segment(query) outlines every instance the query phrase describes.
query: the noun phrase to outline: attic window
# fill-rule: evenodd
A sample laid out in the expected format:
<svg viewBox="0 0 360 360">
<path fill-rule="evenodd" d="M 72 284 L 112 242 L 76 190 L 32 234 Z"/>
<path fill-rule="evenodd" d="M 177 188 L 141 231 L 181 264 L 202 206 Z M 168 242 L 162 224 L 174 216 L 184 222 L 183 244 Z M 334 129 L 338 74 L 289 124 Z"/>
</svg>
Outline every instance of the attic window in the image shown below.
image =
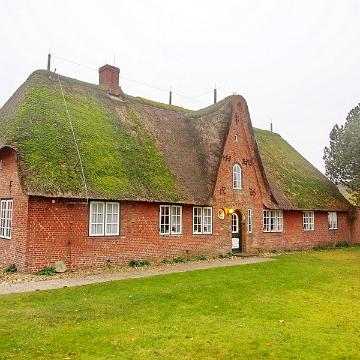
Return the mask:
<svg viewBox="0 0 360 360">
<path fill-rule="evenodd" d="M 234 137 L 235 142 L 239 141 L 238 140 L 238 135 L 236 133 Z"/>
<path fill-rule="evenodd" d="M 233 165 L 233 189 L 242 189 L 242 173 L 240 165 L 236 163 L 236 164 Z"/>
</svg>

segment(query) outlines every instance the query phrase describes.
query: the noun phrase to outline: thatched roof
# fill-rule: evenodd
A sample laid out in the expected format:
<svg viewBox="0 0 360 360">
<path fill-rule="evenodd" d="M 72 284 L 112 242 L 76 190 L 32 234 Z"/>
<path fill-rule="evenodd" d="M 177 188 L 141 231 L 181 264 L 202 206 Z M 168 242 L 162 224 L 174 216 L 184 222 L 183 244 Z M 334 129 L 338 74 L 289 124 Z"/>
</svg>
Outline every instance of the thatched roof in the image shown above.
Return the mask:
<svg viewBox="0 0 360 360">
<path fill-rule="evenodd" d="M 230 97 L 208 108 L 193 112 L 177 107 L 123 95 L 119 98 L 109 96 L 103 87 L 60 76 L 69 112 L 80 150 L 89 198 L 179 202 L 193 204 L 206 204 L 211 202 L 218 169 L 233 110 L 234 97 Z M 24 191 L 32 195 L 84 198 L 86 194 L 74 141 L 65 109 L 57 74 L 45 71 L 35 71 L 0 110 L 0 147 L 10 146 L 18 152 L 20 174 Z M 260 151 L 257 155 L 274 202 L 274 207 L 293 208 L 345 208 L 348 204 L 327 179 L 277 135 L 259 130 L 254 130 Z M 286 162 L 286 166 L 279 166 L 277 146 L 285 147 L 281 162 Z M 285 155 L 290 150 L 291 157 L 287 160 Z M 239 101 L 246 102 L 240 97 L 235 97 Z M 317 191 L 310 190 L 313 185 Z M 300 165 L 301 171 L 295 171 Z M 297 180 L 299 186 L 294 186 Z"/>
</svg>

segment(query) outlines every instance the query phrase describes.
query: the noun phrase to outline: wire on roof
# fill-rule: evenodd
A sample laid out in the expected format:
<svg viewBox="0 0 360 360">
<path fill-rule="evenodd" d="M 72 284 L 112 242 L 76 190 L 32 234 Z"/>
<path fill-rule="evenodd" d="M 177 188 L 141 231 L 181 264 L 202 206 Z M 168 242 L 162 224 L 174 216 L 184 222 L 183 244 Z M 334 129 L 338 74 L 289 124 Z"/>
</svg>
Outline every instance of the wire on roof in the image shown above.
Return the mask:
<svg viewBox="0 0 360 360">
<path fill-rule="evenodd" d="M 64 94 L 59 74 L 57 74 L 58 80 L 62 95 L 62 97 L 66 111 L 72 133 L 73 138 L 75 145 L 79 161 L 82 177 L 84 187 L 87 201 L 87 203 L 89 199 L 88 194 L 88 190 L 85 177 L 83 165 L 80 152 L 79 149 L 78 144 L 73 126 L 68 108 Z"/>
</svg>

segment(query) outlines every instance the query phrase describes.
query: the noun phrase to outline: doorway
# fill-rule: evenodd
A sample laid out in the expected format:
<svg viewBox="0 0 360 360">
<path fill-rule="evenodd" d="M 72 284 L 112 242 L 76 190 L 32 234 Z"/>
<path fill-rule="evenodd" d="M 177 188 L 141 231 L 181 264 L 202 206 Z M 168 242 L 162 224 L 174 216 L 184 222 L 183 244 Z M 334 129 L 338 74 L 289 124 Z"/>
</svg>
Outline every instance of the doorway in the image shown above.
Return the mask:
<svg viewBox="0 0 360 360">
<path fill-rule="evenodd" d="M 241 252 L 243 251 L 242 246 L 242 218 L 241 214 L 237 209 L 232 215 L 231 223 L 232 239 L 232 251 L 235 252 Z"/>
</svg>

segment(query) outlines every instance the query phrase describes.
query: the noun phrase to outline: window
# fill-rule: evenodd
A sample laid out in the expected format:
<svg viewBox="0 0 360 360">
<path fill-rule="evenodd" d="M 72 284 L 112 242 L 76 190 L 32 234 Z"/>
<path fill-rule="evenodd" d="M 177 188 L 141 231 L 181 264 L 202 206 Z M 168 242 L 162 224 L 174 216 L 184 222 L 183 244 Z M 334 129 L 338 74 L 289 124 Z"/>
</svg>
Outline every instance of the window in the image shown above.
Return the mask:
<svg viewBox="0 0 360 360">
<path fill-rule="evenodd" d="M 0 205 L 0 238 L 11 239 L 12 225 L 13 202 L 13 201 L 14 200 L 1 200 Z"/>
<path fill-rule="evenodd" d="M 232 216 L 232 233 L 238 233 L 239 231 L 239 219 L 237 214 L 235 213 L 233 213 Z"/>
<path fill-rule="evenodd" d="M 212 208 L 210 207 L 193 207 L 193 234 L 212 234 Z"/>
<path fill-rule="evenodd" d="M 266 232 L 282 232 L 283 230 L 283 214 L 282 210 L 270 210 L 264 209 L 263 212 L 263 231 Z"/>
<path fill-rule="evenodd" d="M 328 227 L 330 230 L 334 230 L 338 228 L 337 217 L 337 213 L 335 212 L 328 212 Z"/>
<path fill-rule="evenodd" d="M 91 201 L 90 204 L 90 208 L 89 221 L 90 225 L 89 230 L 89 236 L 112 236 L 119 235 L 119 202 L 107 202 Z"/>
<path fill-rule="evenodd" d="M 253 218 L 252 209 L 250 208 L 248 209 L 247 210 L 247 231 L 248 233 L 252 233 L 252 228 Z"/>
<path fill-rule="evenodd" d="M 241 189 L 242 187 L 242 175 L 241 168 L 239 164 L 234 164 L 233 167 L 233 189 Z"/>
<path fill-rule="evenodd" d="M 160 235 L 178 235 L 182 233 L 182 207 L 180 206 L 160 205 L 160 217 L 159 221 L 160 225 Z"/>
<path fill-rule="evenodd" d="M 312 211 L 304 211 L 303 214 L 303 227 L 304 231 L 313 231 L 314 229 L 314 212 Z"/>
</svg>

